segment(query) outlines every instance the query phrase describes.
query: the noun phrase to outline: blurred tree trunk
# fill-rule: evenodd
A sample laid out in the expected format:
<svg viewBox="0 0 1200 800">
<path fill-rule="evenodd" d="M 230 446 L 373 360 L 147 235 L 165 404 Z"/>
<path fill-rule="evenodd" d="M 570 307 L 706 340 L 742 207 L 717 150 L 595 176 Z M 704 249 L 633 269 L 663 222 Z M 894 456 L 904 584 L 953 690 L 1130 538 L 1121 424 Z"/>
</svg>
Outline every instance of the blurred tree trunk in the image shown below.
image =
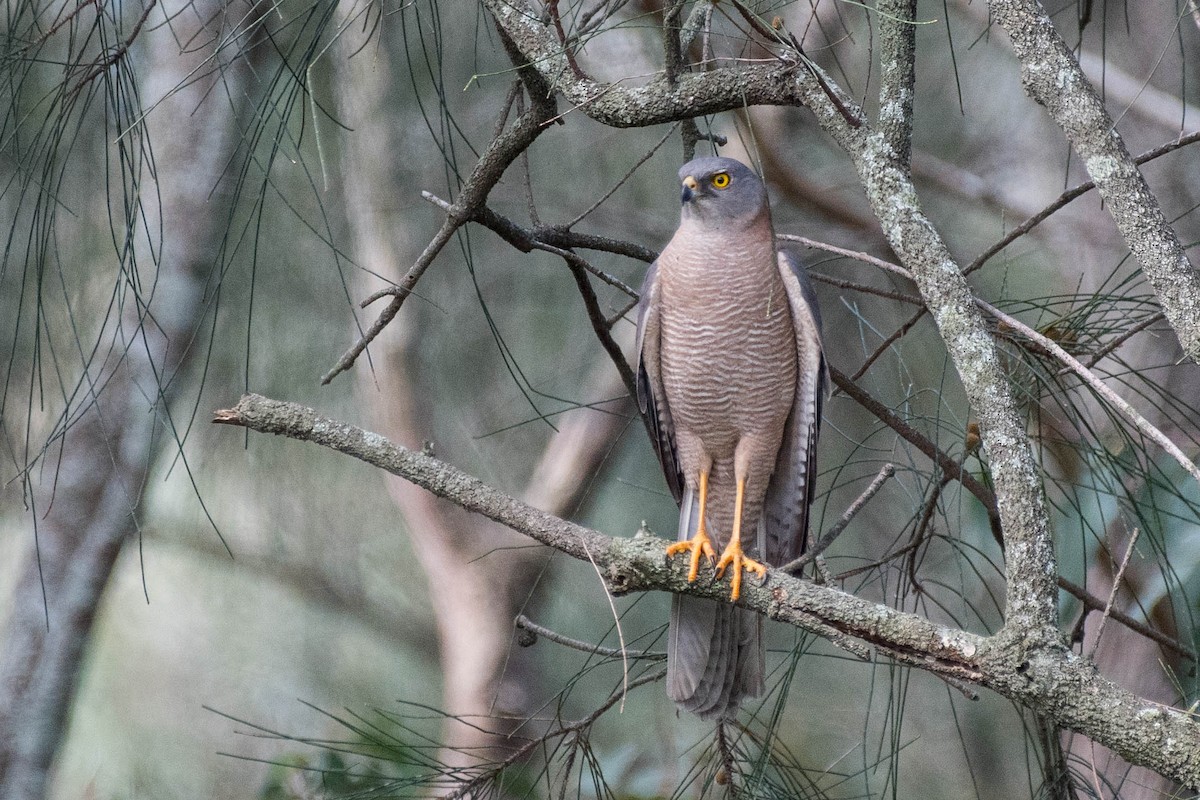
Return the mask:
<svg viewBox="0 0 1200 800">
<path fill-rule="evenodd" d="M 139 262 L 126 261 L 118 272 L 117 302 L 96 339 L 116 341 L 116 357 L 93 361 L 76 402 L 62 416 L 71 421 L 63 440 L 60 459 L 31 474 L 44 475 L 41 486 L 30 486 L 36 529 L 36 551 L 30 546 L 11 600 L 12 611 L 0 644 L 0 796 L 8 800 L 35 800 L 45 794 L 53 762 L 69 723 L 70 710 L 97 610 L 122 545 L 135 531 L 149 472 L 155 456 L 173 449 L 175 433 L 167 411 L 190 353 L 191 339 L 204 311 L 203 291 L 225 230 L 226 209 L 209 198 L 242 138 L 236 123 L 248 96 L 245 65 L 213 63 L 213 54 L 230 32 L 230 20 L 246 20 L 252 4 L 231 7 L 219 0 L 162 3 L 141 35 L 142 95 L 149 113 L 142 134 L 151 141 L 154 160 L 131 178 L 151 201 L 128 210 L 126 245 L 138 248 Z M 115 80 L 112 70 L 95 80 Z M 128 136 L 138 142 L 137 126 Z"/>
<path fill-rule="evenodd" d="M 389 475 L 386 480 L 427 580 L 438 632 L 443 682 L 442 710 L 449 714 L 440 760 L 451 768 L 464 768 L 504 757 L 520 743 L 509 738 L 541 699 L 533 657 L 511 648 L 516 614 L 529 611 L 551 551 L 530 546 L 528 538 L 437 498 L 409 482 Z M 403 221 L 388 213 L 398 193 L 415 191 L 405 183 L 399 124 L 390 110 L 394 74 L 385 41 L 368 41 L 375 26 L 343 18 L 338 24 L 347 30 L 338 40 L 336 93 L 341 121 L 353 131 L 344 136 L 341 183 L 360 284 L 355 294 L 362 297 L 379 288 L 373 274 L 398 284 L 408 267 L 404 260 L 413 250 Z M 412 343 L 418 335 L 411 311 L 406 308 L 371 347 L 373 369 L 359 362 L 359 386 L 371 412 L 374 429 L 395 441 L 419 448 L 426 439 L 446 443 L 427 422 L 434 418 L 426 394 L 413 379 L 423 371 L 413 363 Z M 569 415 L 549 441 L 523 495 L 528 502 L 558 516 L 569 514 L 632 410 L 631 402 L 609 413 L 584 410 Z M 618 396 L 624 390 L 616 372 L 607 362 L 600 367 L 590 396 Z M 341 14 L 356 11 L 340 5 Z"/>
</svg>

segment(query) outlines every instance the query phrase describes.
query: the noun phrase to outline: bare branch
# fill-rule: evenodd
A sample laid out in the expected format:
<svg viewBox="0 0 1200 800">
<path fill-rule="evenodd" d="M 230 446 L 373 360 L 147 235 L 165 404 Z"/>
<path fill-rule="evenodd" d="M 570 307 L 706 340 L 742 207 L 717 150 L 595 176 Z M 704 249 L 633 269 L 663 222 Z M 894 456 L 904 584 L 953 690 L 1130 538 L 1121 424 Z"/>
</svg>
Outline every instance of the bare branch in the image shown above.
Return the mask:
<svg viewBox="0 0 1200 800">
<path fill-rule="evenodd" d="M 1006 30 L 1021 67 L 1022 80 L 1027 93 L 1047 109 L 1085 165 L 1128 247 L 1154 288 L 1165 314 L 1189 359 L 1200 360 L 1200 277 L 1189 261 L 1181 243 L 1126 148 L 1114 122 L 1071 51 L 1040 4 L 1032 0 L 990 0 L 991 15 Z"/>
<path fill-rule="evenodd" d="M 1080 376 L 1091 388 L 1134 424 L 1141 432 L 1161 447 L 1200 483 L 1200 469 L 1174 442 L 1105 384 L 1097 375 L 1064 350 L 1056 342 L 981 299 L 975 299 L 976 304 L 990 315 L 1037 344 L 1064 364 L 1066 368 Z M 786 237 L 809 245 L 841 254 L 876 266 L 903 277 L 910 277 L 903 268 L 867 254 L 827 245 L 798 237 Z M 865 370 L 861 368 L 847 383 L 857 379 Z"/>
<path fill-rule="evenodd" d="M 974 259 L 964 270 L 964 274 L 970 274 L 979 268 L 1014 241 L 1027 233 L 1039 224 L 1072 201 L 1095 188 L 1095 181 L 1087 181 L 1065 191 L 1050 204 L 1015 227 L 1007 234 Z M 1144 153 L 1135 160 L 1136 164 L 1141 165 L 1180 148 L 1200 141 L 1200 130 L 1165 144 Z"/>
<path fill-rule="evenodd" d="M 612 253 L 648 263 L 653 261 L 658 255 L 653 250 L 634 243 L 591 234 L 579 233 L 562 226 L 552 225 L 526 228 L 503 216 L 485 205 L 477 208 L 471 212 L 470 219 L 488 228 L 522 252 L 529 252 L 543 245 L 566 249 L 580 248 Z M 637 293 L 633 288 L 611 275 L 590 266 L 588 271 L 604 282 L 620 290 L 633 298 L 637 298 Z M 423 198 L 445 210 L 449 210 L 453 205 L 429 192 L 422 192 Z"/>
<path fill-rule="evenodd" d="M 583 652 L 611 658 L 622 659 L 626 658 L 656 660 L 666 660 L 666 652 L 656 652 L 648 651 L 632 653 L 616 648 L 611 648 L 574 639 L 565 636 L 534 622 L 523 614 L 517 616 L 514 622 L 515 627 L 530 634 L 530 639 L 517 641 L 522 646 L 531 646 L 536 642 L 536 638 L 540 636 L 561 645 Z"/>
<path fill-rule="evenodd" d="M 848 526 L 850 522 L 882 487 L 885 482 L 895 475 L 895 466 L 889 463 L 884 465 L 868 487 L 846 510 L 835 524 L 801 556 L 777 569 L 790 573 L 795 572 L 824 552 Z"/>
<path fill-rule="evenodd" d="M 932 460 L 942 472 L 958 481 L 982 503 L 988 514 L 993 535 L 997 542 L 1003 542 L 999 512 L 995 493 L 963 468 L 961 464 L 952 458 L 893 411 L 852 382 L 846 375 L 835 368 L 830 368 L 830 375 L 835 385 Z"/>
<path fill-rule="evenodd" d="M 1105 384 L 1089 369 L 1068 353 L 1053 340 L 982 300 L 977 300 L 978 304 L 994 317 L 1043 347 L 1084 380 L 1090 387 L 1137 427 L 1143 434 L 1156 443 L 1200 483 L 1200 470 L 1174 442 Z"/>
<path fill-rule="evenodd" d="M 611 324 L 600 308 L 598 299 L 587 277 L 588 273 L 596 275 L 633 297 L 638 296 L 635 291 L 622 282 L 598 269 L 568 248 L 556 246 L 544 240 L 541 235 L 546 229 L 526 229 L 483 206 L 472 211 L 471 218 L 481 223 L 524 252 L 539 250 L 556 255 L 564 259 L 575 280 L 586 309 L 595 334 L 616 368 L 630 396 L 636 396 L 636 379 L 619 345 L 611 336 Z M 554 239 L 571 241 L 576 240 L 577 236 L 566 230 L 557 229 Z M 425 191 L 425 198 L 440 206 L 446 206 L 445 201 Z"/>
<path fill-rule="evenodd" d="M 600 307 L 598 299 L 587 275 L 592 268 L 586 261 L 572 251 L 554 247 L 550 245 L 540 244 L 537 248 L 554 254 L 563 258 L 571 272 L 583 301 L 594 332 L 621 377 L 629 396 L 637 397 L 636 378 L 625 357 L 620 345 L 613 339 L 608 321 Z"/>
<path fill-rule="evenodd" d="M 1094 658 L 1096 651 L 1099 646 L 1103 629 L 1113 610 L 1117 596 L 1123 581 L 1125 572 L 1137 542 L 1141 530 L 1135 527 L 1130 538 L 1125 554 L 1113 579 L 1113 584 L 1099 623 L 1095 631 L 1092 647 L 1088 654 L 1088 658 Z"/>
<path fill-rule="evenodd" d="M 546 128 L 556 115 L 555 99 L 543 91 L 531 91 L 531 107 L 517 118 L 511 128 L 493 138 L 475 166 L 438 232 L 398 284 L 375 294 L 371 299 L 389 295 L 393 299 L 367 330 L 320 380 L 324 386 L 355 363 L 358 357 L 394 318 L 426 270 L 460 227 L 471 218 L 472 213 L 486 202 L 488 195 L 510 164 L 518 158 Z"/>
</svg>

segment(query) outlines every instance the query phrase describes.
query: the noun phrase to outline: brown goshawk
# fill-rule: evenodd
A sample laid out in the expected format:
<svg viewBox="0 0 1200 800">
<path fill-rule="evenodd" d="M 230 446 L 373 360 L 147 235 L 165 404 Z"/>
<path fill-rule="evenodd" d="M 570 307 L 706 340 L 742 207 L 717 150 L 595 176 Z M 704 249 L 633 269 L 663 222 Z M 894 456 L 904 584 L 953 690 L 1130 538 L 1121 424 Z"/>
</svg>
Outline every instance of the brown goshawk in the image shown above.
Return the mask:
<svg viewBox="0 0 1200 800">
<path fill-rule="evenodd" d="M 690 557 L 689 582 L 696 579 L 701 558 L 715 559 L 718 578 L 731 571 L 731 601 L 739 598 L 744 571 L 765 574 L 764 562 L 780 565 L 800 556 L 805 544 L 815 476 L 814 460 L 826 380 L 818 308 L 803 269 L 794 256 L 777 248 L 764 184 L 747 166 L 733 159 L 709 157 L 692 160 L 681 168 L 682 210 L 679 228 L 645 277 L 638 313 L 638 399 L 647 418 L 668 485 L 681 509 L 677 539 L 667 555 L 686 553 Z M 731 718 L 743 698 L 763 691 L 764 657 L 761 616 L 726 603 L 678 595 L 672 601 L 668 649 L 668 693 L 679 706 L 707 718 Z"/>
</svg>

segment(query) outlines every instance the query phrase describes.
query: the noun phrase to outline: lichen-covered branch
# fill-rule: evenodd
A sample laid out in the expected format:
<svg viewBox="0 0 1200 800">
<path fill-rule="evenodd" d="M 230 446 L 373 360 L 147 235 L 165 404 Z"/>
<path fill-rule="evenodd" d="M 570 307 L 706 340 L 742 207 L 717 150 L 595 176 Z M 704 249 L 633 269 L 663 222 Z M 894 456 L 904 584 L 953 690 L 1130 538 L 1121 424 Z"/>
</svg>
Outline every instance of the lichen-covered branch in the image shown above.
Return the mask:
<svg viewBox="0 0 1200 800">
<path fill-rule="evenodd" d="M 898 161 L 907 166 L 911 161 L 912 114 L 915 95 L 916 19 L 916 0 L 881 0 L 877 5 L 880 30 L 880 61 L 881 71 L 879 128 L 891 146 Z"/>
<path fill-rule="evenodd" d="M 1192 266 L 1179 239 L 1129 153 L 1108 112 L 1071 51 L 1037 0 L 990 0 L 991 15 L 1006 31 L 1020 65 L 1025 92 L 1045 107 L 1080 156 L 1132 254 L 1151 283 L 1188 359 L 1200 360 L 1200 276 Z"/>
<path fill-rule="evenodd" d="M 1093 664 L 1059 644 L 1030 649 L 1018 629 L 1008 625 L 992 638 L 936 624 L 924 618 L 772 570 L 764 582 L 744 585 L 739 605 L 759 611 L 775 620 L 828 636 L 830 630 L 876 646 L 881 652 L 937 674 L 989 688 L 1140 763 L 1190 786 L 1200 786 L 1200 727 L 1187 713 L 1142 700 L 1098 674 Z M 688 584 L 684 560 L 664 558 L 665 540 L 641 533 L 631 538 L 614 538 L 535 509 L 433 457 L 398 446 L 380 435 L 318 414 L 311 408 L 248 394 L 233 408 L 216 412 L 214 421 L 319 444 L 354 457 L 402 477 L 463 508 L 489 517 L 565 554 L 594 564 L 615 592 L 662 590 L 722 600 L 728 598 L 728 582 L 715 580 L 709 567 L 700 581 Z"/>
</svg>

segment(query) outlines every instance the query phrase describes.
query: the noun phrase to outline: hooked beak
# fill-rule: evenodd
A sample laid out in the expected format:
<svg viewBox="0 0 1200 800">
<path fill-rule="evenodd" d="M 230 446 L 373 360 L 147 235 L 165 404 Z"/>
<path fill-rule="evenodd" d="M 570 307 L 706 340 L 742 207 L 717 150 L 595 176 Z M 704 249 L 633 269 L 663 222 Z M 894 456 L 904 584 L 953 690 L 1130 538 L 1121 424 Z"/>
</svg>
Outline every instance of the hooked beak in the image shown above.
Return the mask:
<svg viewBox="0 0 1200 800">
<path fill-rule="evenodd" d="M 698 183 L 695 178 L 689 175 L 682 182 L 683 186 L 682 190 L 681 199 L 681 203 L 687 203 L 693 198 L 698 187 Z"/>
</svg>

